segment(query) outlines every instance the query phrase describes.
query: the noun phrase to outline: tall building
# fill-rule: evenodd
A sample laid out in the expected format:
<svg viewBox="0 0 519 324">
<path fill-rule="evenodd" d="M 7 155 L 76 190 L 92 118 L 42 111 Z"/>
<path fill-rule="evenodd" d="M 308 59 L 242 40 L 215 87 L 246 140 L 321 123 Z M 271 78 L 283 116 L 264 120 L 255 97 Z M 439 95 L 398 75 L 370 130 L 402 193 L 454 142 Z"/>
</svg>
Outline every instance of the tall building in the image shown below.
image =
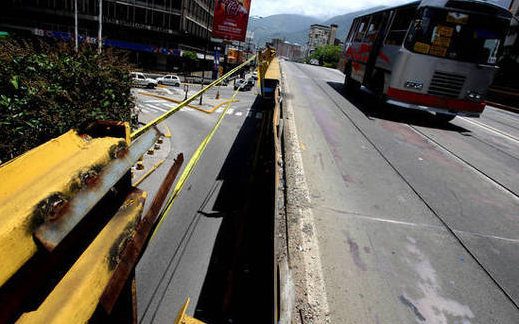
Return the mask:
<svg viewBox="0 0 519 324">
<path fill-rule="evenodd" d="M 310 26 L 308 39 L 307 44 L 307 50 L 306 55 L 309 56 L 314 52 L 316 48 L 321 46 L 328 45 L 335 45 L 336 35 L 338 25 L 334 24 L 327 26 L 318 24 L 314 24 Z"/>
<path fill-rule="evenodd" d="M 278 55 L 285 58 L 292 59 L 302 58 L 303 54 L 303 51 L 302 46 L 296 43 L 292 43 L 284 40 L 278 39 L 272 39 L 272 45 L 276 50 L 277 55 Z"/>
<path fill-rule="evenodd" d="M 166 70 L 176 56 L 180 55 L 182 50 L 193 50 L 199 53 L 203 53 L 206 47 L 212 48 L 209 44 L 212 28 L 215 0 L 102 0 L 102 37 L 106 46 L 120 47 L 131 51 L 133 55 L 141 64 Z M 42 36 L 52 36 L 60 38 L 70 39 L 74 34 L 74 6 L 75 0 L 4 0 L 2 4 L 2 10 L 0 14 L 0 29 L 17 33 L 30 33 Z M 91 42 L 97 42 L 99 19 L 99 6 L 100 0 L 78 0 L 78 24 L 80 39 Z"/>
</svg>

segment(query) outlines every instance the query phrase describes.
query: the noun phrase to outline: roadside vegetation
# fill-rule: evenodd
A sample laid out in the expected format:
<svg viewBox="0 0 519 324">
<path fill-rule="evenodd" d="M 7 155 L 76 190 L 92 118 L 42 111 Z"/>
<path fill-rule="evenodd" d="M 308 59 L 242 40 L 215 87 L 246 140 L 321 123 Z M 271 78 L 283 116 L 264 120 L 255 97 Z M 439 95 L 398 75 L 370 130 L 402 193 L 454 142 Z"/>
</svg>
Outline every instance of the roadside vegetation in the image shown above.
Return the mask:
<svg viewBox="0 0 519 324">
<path fill-rule="evenodd" d="M 4 37 L 0 42 L 0 161 L 7 161 L 71 129 L 79 129 L 96 120 L 114 120 L 131 122 L 132 126 L 136 126 L 137 119 L 133 112 L 134 105 L 131 94 L 130 66 L 127 62 L 125 56 L 108 49 L 99 54 L 94 46 L 82 44 L 78 53 L 74 52 L 73 44 L 55 41 L 48 44 L 40 40 L 20 40 Z"/>
<path fill-rule="evenodd" d="M 326 45 L 322 46 L 316 48 L 314 52 L 308 57 L 307 62 L 308 63 L 313 59 L 319 60 L 319 65 L 332 68 L 336 68 L 341 56 L 342 46 Z"/>
</svg>

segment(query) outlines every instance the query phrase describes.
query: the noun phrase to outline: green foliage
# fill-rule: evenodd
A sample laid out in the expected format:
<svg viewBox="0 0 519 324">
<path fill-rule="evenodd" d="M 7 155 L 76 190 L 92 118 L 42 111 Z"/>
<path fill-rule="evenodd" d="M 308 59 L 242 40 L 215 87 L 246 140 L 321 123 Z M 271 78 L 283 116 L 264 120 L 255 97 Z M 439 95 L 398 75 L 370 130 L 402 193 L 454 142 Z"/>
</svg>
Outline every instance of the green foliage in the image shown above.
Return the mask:
<svg viewBox="0 0 519 324">
<path fill-rule="evenodd" d="M 326 67 L 330 67 L 335 68 L 340 60 L 342 50 L 342 46 L 326 45 L 325 46 L 317 47 L 308 60 L 314 59 L 318 59 L 320 65 L 324 65 Z"/>
<path fill-rule="evenodd" d="M 195 70 L 198 66 L 198 64 L 199 60 L 196 52 L 190 51 L 183 51 L 182 55 L 183 65 L 184 71 L 191 71 Z"/>
<path fill-rule="evenodd" d="M 52 43 L 22 41 L 7 38 L 0 41 L 0 160 L 4 162 L 71 129 L 78 129 L 95 120 L 110 120 L 129 121 L 136 125 L 136 116 L 132 114 L 134 106 L 131 94 L 130 66 L 126 62 L 126 58 L 108 49 L 99 55 L 95 48 L 85 44 L 77 54 L 70 43 Z"/>
</svg>

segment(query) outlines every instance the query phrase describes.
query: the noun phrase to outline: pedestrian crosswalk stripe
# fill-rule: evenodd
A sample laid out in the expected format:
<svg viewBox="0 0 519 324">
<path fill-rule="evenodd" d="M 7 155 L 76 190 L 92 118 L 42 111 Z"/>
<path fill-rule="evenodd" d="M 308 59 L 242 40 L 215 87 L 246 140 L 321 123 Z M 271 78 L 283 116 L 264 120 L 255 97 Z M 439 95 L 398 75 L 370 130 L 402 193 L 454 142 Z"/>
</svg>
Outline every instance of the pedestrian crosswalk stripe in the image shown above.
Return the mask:
<svg viewBox="0 0 519 324">
<path fill-rule="evenodd" d="M 143 108 L 141 110 L 143 111 L 141 112 L 150 113 L 150 111 Z"/>
<path fill-rule="evenodd" d="M 242 112 L 236 112 L 235 115 L 240 116 L 242 115 Z"/>
<path fill-rule="evenodd" d="M 229 111 L 226 112 L 226 114 L 232 115 L 234 111 L 235 110 L 231 108 L 227 110 Z"/>
<path fill-rule="evenodd" d="M 146 106 L 155 110 L 161 111 L 163 112 L 167 112 L 168 110 L 155 106 L 156 105 L 147 104 Z"/>
</svg>

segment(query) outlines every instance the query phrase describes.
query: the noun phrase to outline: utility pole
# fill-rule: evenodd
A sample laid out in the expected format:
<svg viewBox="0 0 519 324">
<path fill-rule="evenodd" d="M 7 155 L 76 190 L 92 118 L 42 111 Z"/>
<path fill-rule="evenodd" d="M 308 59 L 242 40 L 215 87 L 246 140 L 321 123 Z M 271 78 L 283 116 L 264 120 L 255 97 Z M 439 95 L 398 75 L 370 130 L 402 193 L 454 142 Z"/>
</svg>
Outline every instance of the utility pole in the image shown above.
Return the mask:
<svg viewBox="0 0 519 324">
<path fill-rule="evenodd" d="M 98 53 L 100 54 L 102 51 L 102 0 L 99 0 L 99 20 L 98 39 Z"/>
<path fill-rule="evenodd" d="M 204 85 L 205 75 L 205 66 L 206 62 L 207 46 L 207 42 L 209 30 L 209 24 L 210 16 L 209 12 L 208 12 L 206 24 L 206 29 L 205 38 L 204 36 L 205 41 L 204 56 L 202 66 L 202 76 L 201 87 L 202 89 Z M 203 92 L 200 96 L 200 99 L 199 104 L 202 105 L 203 97 Z"/>
<path fill-rule="evenodd" d="M 75 21 L 75 51 L 77 54 L 78 50 L 78 0 L 75 0 L 75 15 L 74 13 Z"/>
</svg>

